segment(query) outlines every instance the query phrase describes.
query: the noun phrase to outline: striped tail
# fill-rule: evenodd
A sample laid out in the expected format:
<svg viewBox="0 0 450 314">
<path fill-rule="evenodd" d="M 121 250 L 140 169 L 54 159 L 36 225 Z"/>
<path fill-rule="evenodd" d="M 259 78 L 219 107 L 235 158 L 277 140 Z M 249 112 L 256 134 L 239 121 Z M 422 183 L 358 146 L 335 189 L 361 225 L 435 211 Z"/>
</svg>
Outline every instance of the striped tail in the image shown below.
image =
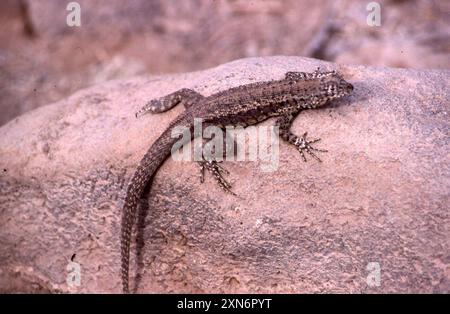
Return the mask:
<svg viewBox="0 0 450 314">
<path fill-rule="evenodd" d="M 174 122 L 156 141 L 150 148 L 144 156 L 141 161 L 128 186 L 122 214 L 121 229 L 121 273 L 123 292 L 129 294 L 129 270 L 130 248 L 132 230 L 136 219 L 138 204 L 146 186 L 159 167 L 171 153 L 172 146 L 176 143 L 180 141 L 179 138 L 172 138 L 171 133 L 174 125 L 185 124 L 180 121 L 182 119 L 177 119 L 178 121 Z"/>
</svg>

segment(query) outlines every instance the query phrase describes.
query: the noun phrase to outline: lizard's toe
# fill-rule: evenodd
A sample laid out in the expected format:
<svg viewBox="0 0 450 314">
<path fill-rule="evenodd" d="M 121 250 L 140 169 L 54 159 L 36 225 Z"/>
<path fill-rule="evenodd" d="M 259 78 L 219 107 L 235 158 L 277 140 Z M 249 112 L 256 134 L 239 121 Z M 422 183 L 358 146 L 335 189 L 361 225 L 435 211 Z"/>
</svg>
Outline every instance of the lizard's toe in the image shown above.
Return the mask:
<svg viewBox="0 0 450 314">
<path fill-rule="evenodd" d="M 204 180 L 204 175 L 205 169 L 209 171 L 213 176 L 217 182 L 218 185 L 225 191 L 233 195 L 237 195 L 235 193 L 231 191 L 231 189 L 232 185 L 224 178 L 224 174 L 228 175 L 229 171 L 224 168 L 215 160 L 207 160 L 203 160 L 198 162 L 199 163 L 201 172 L 200 179 L 203 184 Z"/>
<path fill-rule="evenodd" d="M 306 163 L 307 160 L 305 155 L 305 151 L 307 153 L 320 162 L 323 161 L 313 152 L 327 152 L 327 150 L 322 149 L 318 149 L 312 146 L 311 144 L 315 143 L 320 141 L 322 139 L 319 138 L 311 140 L 307 140 L 307 132 L 305 132 L 302 137 L 297 138 L 296 142 L 294 144 L 297 148 L 301 154 L 302 158 Z"/>
</svg>

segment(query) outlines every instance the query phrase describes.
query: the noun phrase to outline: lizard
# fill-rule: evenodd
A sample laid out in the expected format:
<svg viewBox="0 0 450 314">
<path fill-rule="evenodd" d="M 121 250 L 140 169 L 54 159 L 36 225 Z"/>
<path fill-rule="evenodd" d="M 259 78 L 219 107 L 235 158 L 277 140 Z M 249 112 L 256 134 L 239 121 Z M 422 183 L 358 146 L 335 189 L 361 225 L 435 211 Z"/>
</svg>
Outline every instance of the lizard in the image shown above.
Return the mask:
<svg viewBox="0 0 450 314">
<path fill-rule="evenodd" d="M 186 143 L 194 139 L 194 118 L 201 118 L 204 125 L 213 125 L 223 129 L 228 125 L 245 127 L 259 123 L 272 117 L 277 117 L 276 124 L 279 128 L 279 136 L 285 141 L 295 146 L 301 155 L 302 159 L 306 162 L 306 154 L 310 155 L 317 160 L 322 161 L 315 152 L 326 152 L 326 150 L 315 148 L 312 144 L 318 142 L 321 138 L 308 140 L 306 131 L 302 136 L 297 136 L 290 131 L 290 126 L 298 114 L 303 110 L 321 107 L 330 101 L 350 94 L 353 89 L 353 85 L 344 80 L 341 74 L 336 71 L 322 71 L 318 69 L 313 72 L 286 72 L 283 79 L 246 84 L 216 93 L 206 97 L 191 89 L 184 88 L 163 97 L 149 101 L 136 114 L 136 118 L 147 113 L 160 113 L 168 110 L 179 104 L 183 104 L 185 109 L 179 116 L 175 118 L 151 146 L 141 160 L 128 185 L 123 207 L 121 225 L 121 270 L 122 288 L 124 293 L 129 293 L 129 264 L 131 235 L 136 216 L 139 201 L 142 196 L 147 185 L 157 170 L 170 155 L 173 145 L 180 139 L 171 135 L 175 127 L 182 127 L 191 131 Z M 215 160 L 204 160 L 200 162 L 202 173 L 206 169 L 211 172 L 221 188 L 230 193 L 231 185 L 222 177 L 223 169 Z"/>
</svg>

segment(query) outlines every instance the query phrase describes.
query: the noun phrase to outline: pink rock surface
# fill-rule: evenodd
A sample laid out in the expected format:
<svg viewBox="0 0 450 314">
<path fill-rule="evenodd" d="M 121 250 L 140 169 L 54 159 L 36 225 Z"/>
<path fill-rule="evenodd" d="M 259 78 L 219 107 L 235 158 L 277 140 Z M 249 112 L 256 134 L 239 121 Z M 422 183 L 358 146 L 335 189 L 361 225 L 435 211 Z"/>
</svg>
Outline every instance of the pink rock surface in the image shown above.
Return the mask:
<svg viewBox="0 0 450 314">
<path fill-rule="evenodd" d="M 237 60 L 205 71 L 160 77 L 140 77 L 98 85 L 78 92 L 65 100 L 28 112 L 0 128 L 0 292 L 120 292 L 119 267 L 120 262 L 119 237 L 121 211 L 126 185 L 146 149 L 183 108 L 135 119 L 134 114 L 146 101 L 185 87 L 192 88 L 205 95 L 246 83 L 282 78 L 286 71 L 312 71 L 318 66 L 338 69 L 355 87 L 354 94 L 325 108 L 301 113 L 293 125 L 293 131 L 298 134 L 308 131 L 311 136 L 323 138 L 319 147 L 328 149 L 321 163 L 311 160 L 305 164 L 294 147 L 281 142 L 278 169 L 273 172 L 262 172 L 260 162 L 224 162 L 238 197 L 223 193 L 209 176 L 201 185 L 195 163 L 168 160 L 156 175 L 146 203 L 148 208 L 140 218 L 138 249 L 132 248 L 132 280 L 138 277 L 137 292 L 275 292 L 292 293 L 342 292 L 349 293 L 411 292 L 450 292 L 449 249 L 449 101 L 450 71 L 413 70 L 339 65 L 298 57 L 270 57 Z M 73 271 L 70 267 L 70 258 L 81 267 L 80 286 L 69 286 L 65 280 Z M 381 269 L 379 286 L 367 283 L 377 272 L 369 265 L 378 265 Z"/>
</svg>

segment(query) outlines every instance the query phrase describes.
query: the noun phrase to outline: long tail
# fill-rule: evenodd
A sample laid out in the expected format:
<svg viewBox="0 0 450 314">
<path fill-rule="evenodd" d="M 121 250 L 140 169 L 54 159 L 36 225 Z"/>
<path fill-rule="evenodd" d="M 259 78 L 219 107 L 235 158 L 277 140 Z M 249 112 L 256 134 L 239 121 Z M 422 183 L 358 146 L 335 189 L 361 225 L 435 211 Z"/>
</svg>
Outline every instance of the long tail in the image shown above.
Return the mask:
<svg viewBox="0 0 450 314">
<path fill-rule="evenodd" d="M 144 156 L 141 161 L 128 186 L 122 215 L 121 230 L 121 272 L 123 291 L 125 293 L 129 293 L 129 269 L 130 247 L 132 229 L 135 222 L 138 204 L 141 197 L 147 184 L 158 168 L 165 160 L 170 155 L 172 146 L 180 140 L 171 136 L 172 127 L 169 127 L 156 141 L 150 148 Z M 172 126 L 177 124 L 175 121 Z M 180 123 L 178 118 L 178 123 Z"/>
</svg>

